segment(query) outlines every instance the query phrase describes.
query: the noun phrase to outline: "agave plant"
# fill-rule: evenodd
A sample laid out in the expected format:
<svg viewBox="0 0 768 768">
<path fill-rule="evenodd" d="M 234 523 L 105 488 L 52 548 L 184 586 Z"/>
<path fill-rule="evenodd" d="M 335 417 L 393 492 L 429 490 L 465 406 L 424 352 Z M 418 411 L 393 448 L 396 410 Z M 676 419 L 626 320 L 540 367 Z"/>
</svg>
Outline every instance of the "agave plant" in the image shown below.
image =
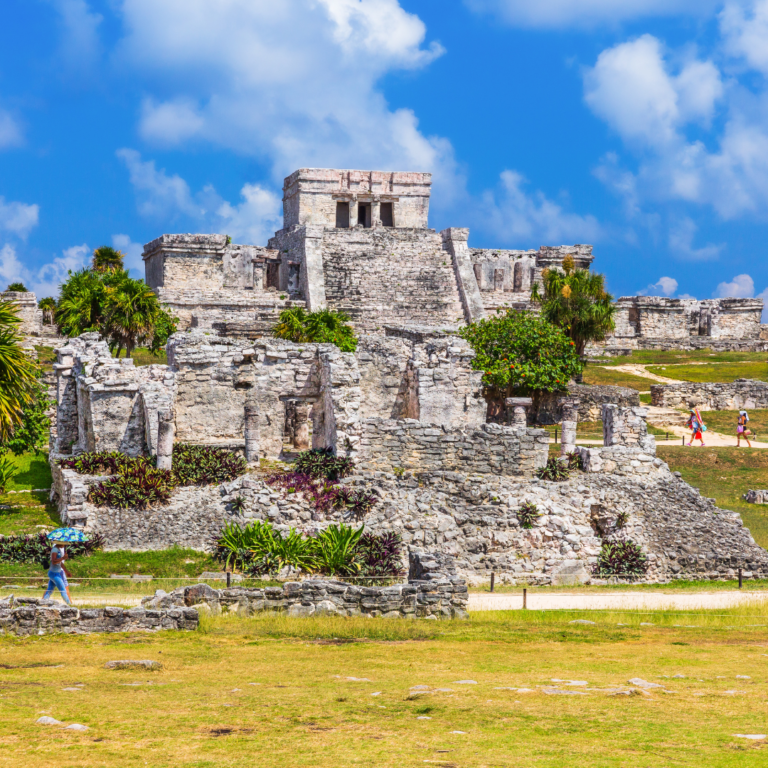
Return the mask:
<svg viewBox="0 0 768 768">
<path fill-rule="evenodd" d="M 319 534 L 314 541 L 315 547 L 315 554 L 318 570 L 325 573 L 352 576 L 359 574 L 361 567 L 358 556 L 357 547 L 363 533 L 364 525 L 357 530 L 348 526 L 332 524 Z"/>
</svg>

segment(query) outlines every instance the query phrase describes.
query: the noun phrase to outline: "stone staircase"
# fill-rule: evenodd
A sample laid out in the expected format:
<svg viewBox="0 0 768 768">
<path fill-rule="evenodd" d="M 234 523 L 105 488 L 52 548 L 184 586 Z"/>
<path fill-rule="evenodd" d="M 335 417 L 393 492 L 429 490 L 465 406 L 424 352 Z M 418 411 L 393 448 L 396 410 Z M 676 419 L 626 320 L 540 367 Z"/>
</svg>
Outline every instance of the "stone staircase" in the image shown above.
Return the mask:
<svg viewBox="0 0 768 768">
<path fill-rule="evenodd" d="M 359 330 L 371 332 L 382 329 L 385 324 L 401 324 L 405 322 L 423 325 L 454 324 L 463 321 L 463 312 L 450 254 L 443 250 L 441 236 L 433 230 L 379 228 L 375 229 L 330 229 L 325 231 L 323 239 L 323 256 L 326 300 L 329 307 L 346 312 Z"/>
</svg>

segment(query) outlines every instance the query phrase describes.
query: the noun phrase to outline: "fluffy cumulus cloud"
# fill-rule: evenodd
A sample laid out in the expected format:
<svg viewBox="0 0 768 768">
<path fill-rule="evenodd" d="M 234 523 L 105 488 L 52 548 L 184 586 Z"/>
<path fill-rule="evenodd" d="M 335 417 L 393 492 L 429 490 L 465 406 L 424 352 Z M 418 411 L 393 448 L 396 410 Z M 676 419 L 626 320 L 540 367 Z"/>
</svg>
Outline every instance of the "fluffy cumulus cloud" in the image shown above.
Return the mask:
<svg viewBox="0 0 768 768">
<path fill-rule="evenodd" d="M 143 216 L 153 219 L 189 222 L 201 231 L 226 233 L 238 241 L 253 244 L 265 244 L 267 240 L 281 225 L 282 205 L 280 196 L 258 184 L 245 184 L 241 190 L 241 200 L 233 204 L 221 197 L 210 184 L 194 194 L 186 181 L 177 174 L 170 175 L 163 169 L 157 169 L 154 161 L 143 160 L 137 150 L 121 149 L 118 154 L 125 164 L 136 196 L 138 209 Z M 135 259 L 136 250 L 129 266 L 143 272 L 143 266 Z M 130 237 L 119 235 L 112 238 L 127 238 L 120 241 L 127 249 L 130 245 Z"/>
<path fill-rule="evenodd" d="M 148 94 L 140 112 L 140 133 L 147 142 L 167 146 L 204 141 L 258 157 L 271 166 L 275 182 L 297 168 L 311 166 L 426 170 L 447 178 L 456 172 L 450 143 L 439 137 L 424 136 L 411 109 L 390 109 L 377 85 L 380 78 L 391 71 L 424 67 L 443 52 L 438 43 L 425 43 L 426 27 L 418 17 L 405 11 L 396 0 L 219 0 L 216 14 L 211 14 L 208 0 L 121 0 L 126 35 L 117 52 L 118 63 L 141 74 Z"/>
<path fill-rule="evenodd" d="M 618 22 L 641 18 L 680 15 L 704 15 L 716 7 L 716 0 L 538 0 L 534 3 L 530 0 L 465 0 L 466 5 L 475 11 L 495 13 L 508 22 L 517 26 L 553 28 L 572 26 L 594 26 L 600 24 L 614 24 Z"/>
<path fill-rule="evenodd" d="M 36 269 L 29 269 L 20 258 L 15 247 L 10 244 L 5 244 L 0 250 L 0 282 L 7 284 L 12 282 L 19 281 L 23 282 L 28 289 L 36 293 L 38 298 L 49 296 L 58 297 L 60 284 L 66 280 L 69 270 L 75 271 L 82 268 L 88 264 L 91 252 L 89 247 L 85 244 L 74 246 L 64 250 L 61 256 L 54 257 L 52 261 Z"/>
<path fill-rule="evenodd" d="M 547 243 L 575 242 L 590 243 L 600 240 L 601 230 L 598 221 L 591 215 L 582 216 L 568 211 L 538 190 L 526 191 L 526 179 L 516 171 L 506 170 L 501 175 L 499 189 L 494 192 L 486 192 L 482 202 L 482 215 L 486 218 L 488 230 L 503 241 L 537 246 Z"/>
<path fill-rule="evenodd" d="M 0 195 L 0 232 L 10 233 L 19 237 L 25 238 L 33 228 L 37 225 L 39 216 L 39 206 L 35 204 L 28 204 L 12 201 L 6 202 L 4 198 Z"/>
<path fill-rule="evenodd" d="M 638 295 L 643 296 L 659 296 L 672 297 L 676 293 L 678 286 L 678 281 L 671 277 L 662 276 L 656 283 L 648 285 L 645 289 L 638 291 Z"/>
<path fill-rule="evenodd" d="M 717 259 L 724 248 L 724 244 L 708 244 L 695 248 L 694 241 L 698 228 L 695 222 L 688 217 L 683 216 L 671 226 L 669 237 L 669 249 L 673 255 L 684 260 L 693 261 L 711 261 Z"/>
<path fill-rule="evenodd" d="M 741 274 L 734 277 L 732 281 L 719 283 L 713 295 L 716 298 L 753 298 L 755 291 L 755 286 L 753 278 L 747 274 Z"/>
<path fill-rule="evenodd" d="M 740 2 L 727 2 L 720 15 L 720 27 L 724 40 L 725 49 L 732 56 L 743 59 L 748 66 L 768 75 L 768 47 L 765 42 L 768 38 L 768 0 L 757 0 L 751 4 Z"/>
</svg>

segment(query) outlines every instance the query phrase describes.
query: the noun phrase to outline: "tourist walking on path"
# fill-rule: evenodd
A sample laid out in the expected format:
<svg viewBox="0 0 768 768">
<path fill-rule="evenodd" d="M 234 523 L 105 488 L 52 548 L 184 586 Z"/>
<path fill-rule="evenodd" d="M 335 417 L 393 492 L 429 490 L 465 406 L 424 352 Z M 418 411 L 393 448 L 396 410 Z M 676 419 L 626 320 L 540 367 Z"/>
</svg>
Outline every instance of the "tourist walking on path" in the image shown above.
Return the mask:
<svg viewBox="0 0 768 768">
<path fill-rule="evenodd" d="M 740 447 L 740 443 L 743 436 L 748 446 L 752 447 L 748 437 L 752 433 L 748 428 L 749 417 L 746 410 L 740 410 L 739 413 L 737 423 L 737 447 Z"/>
<path fill-rule="evenodd" d="M 51 550 L 50 561 L 50 567 L 48 573 L 49 580 L 48 587 L 44 595 L 43 599 L 49 599 L 55 587 L 58 588 L 65 602 L 71 605 L 71 600 L 67 580 L 67 575 L 63 563 L 67 558 L 66 552 L 63 543 L 55 542 Z"/>
<path fill-rule="evenodd" d="M 692 446 L 694 440 L 700 440 L 701 446 L 705 446 L 703 439 L 703 431 L 706 431 L 706 426 L 704 423 L 698 408 L 692 407 L 690 410 L 690 416 L 688 420 L 687 425 L 692 431 L 691 441 L 686 445 Z"/>
</svg>

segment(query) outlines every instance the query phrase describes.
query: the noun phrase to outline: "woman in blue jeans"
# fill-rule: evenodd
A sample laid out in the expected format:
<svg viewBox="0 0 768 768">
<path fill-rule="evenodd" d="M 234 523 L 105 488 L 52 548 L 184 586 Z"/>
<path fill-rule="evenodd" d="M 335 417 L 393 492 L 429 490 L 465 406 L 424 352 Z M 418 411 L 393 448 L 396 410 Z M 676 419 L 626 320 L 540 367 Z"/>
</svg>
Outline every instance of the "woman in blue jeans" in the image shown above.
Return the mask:
<svg viewBox="0 0 768 768">
<path fill-rule="evenodd" d="M 55 543 L 51 551 L 50 566 L 48 573 L 49 579 L 48 587 L 44 595 L 43 599 L 49 599 L 55 587 L 57 587 L 66 603 L 71 605 L 71 601 L 66 576 L 66 572 L 62 564 L 66 558 L 66 553 L 63 545 L 59 543 Z"/>
</svg>

